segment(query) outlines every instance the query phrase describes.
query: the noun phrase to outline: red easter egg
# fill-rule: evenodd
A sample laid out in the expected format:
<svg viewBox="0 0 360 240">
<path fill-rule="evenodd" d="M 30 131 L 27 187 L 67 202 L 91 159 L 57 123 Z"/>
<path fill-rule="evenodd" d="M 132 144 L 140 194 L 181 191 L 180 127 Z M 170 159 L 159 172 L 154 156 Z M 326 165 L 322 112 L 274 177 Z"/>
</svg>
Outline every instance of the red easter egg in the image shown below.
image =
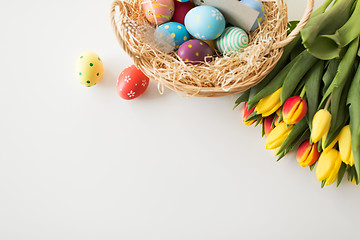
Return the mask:
<svg viewBox="0 0 360 240">
<path fill-rule="evenodd" d="M 132 65 L 127 68 L 123 70 L 119 76 L 117 83 L 117 91 L 120 97 L 126 100 L 131 100 L 136 98 L 143 94 L 146 90 L 149 84 L 149 78 L 140 70 L 134 65 Z"/>
<path fill-rule="evenodd" d="M 187 13 L 193 8 L 194 8 L 194 4 L 190 1 L 186 2 L 182 2 L 174 1 L 175 5 L 175 11 L 173 16 L 171 20 L 172 22 L 176 22 L 180 23 L 184 25 L 184 20 Z"/>
</svg>

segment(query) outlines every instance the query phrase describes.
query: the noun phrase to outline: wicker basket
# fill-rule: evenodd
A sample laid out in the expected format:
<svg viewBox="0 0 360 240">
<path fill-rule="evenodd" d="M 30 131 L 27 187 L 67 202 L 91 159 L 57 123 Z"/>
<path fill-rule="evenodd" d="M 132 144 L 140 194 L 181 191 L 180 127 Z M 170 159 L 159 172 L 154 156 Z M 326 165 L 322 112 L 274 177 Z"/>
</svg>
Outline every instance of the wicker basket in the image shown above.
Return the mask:
<svg viewBox="0 0 360 240">
<path fill-rule="evenodd" d="M 142 0 L 117 0 L 113 2 L 111 10 L 111 21 L 117 38 L 121 46 L 133 60 L 135 65 L 145 73 L 149 78 L 158 82 L 160 86 L 165 86 L 170 89 L 179 93 L 186 95 L 202 97 L 216 97 L 239 93 L 243 92 L 262 81 L 265 77 L 275 66 L 282 55 L 282 48 L 292 41 L 308 21 L 313 10 L 314 0 L 308 0 L 306 10 L 304 16 L 296 28 L 291 34 L 287 36 L 287 7 L 286 0 L 263 0 L 266 12 L 264 21 L 259 28 L 250 34 L 250 41 L 249 45 L 244 52 L 229 56 L 223 56 L 217 54 L 214 61 L 201 65 L 192 65 L 186 64 L 178 58 L 175 52 L 168 54 L 154 48 L 144 40 L 144 26 L 152 27 L 144 16 L 141 6 Z"/>
</svg>

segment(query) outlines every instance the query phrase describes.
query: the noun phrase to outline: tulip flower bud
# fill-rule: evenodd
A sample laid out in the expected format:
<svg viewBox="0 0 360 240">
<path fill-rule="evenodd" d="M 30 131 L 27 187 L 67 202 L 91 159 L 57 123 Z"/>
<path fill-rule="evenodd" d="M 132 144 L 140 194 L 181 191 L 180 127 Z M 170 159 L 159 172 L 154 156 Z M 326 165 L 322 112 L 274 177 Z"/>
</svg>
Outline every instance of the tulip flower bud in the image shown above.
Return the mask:
<svg viewBox="0 0 360 240">
<path fill-rule="evenodd" d="M 256 112 L 264 117 L 265 117 L 269 116 L 277 111 L 281 106 L 281 101 L 280 97 L 281 93 L 281 88 L 279 89 L 270 95 L 260 100 L 257 105 L 255 109 Z"/>
<path fill-rule="evenodd" d="M 247 118 L 254 112 L 255 108 L 255 107 L 249 110 L 248 107 L 247 103 L 249 102 L 245 102 L 243 116 L 243 121 L 245 125 L 249 126 L 256 122 L 255 120 L 250 121 L 246 121 Z"/>
<path fill-rule="evenodd" d="M 272 124 L 274 120 L 274 117 L 277 115 L 272 114 L 274 115 L 271 115 L 265 118 L 264 121 L 264 128 L 265 134 L 267 137 L 270 133 L 275 127 L 275 125 L 272 125 Z"/>
<path fill-rule="evenodd" d="M 329 176 L 326 180 L 325 185 L 330 185 L 336 181 L 338 177 L 338 173 L 340 169 L 342 162 L 341 158 L 340 157 L 340 153 L 339 156 L 336 160 L 333 168 Z"/>
<path fill-rule="evenodd" d="M 352 166 L 351 163 L 353 163 L 353 159 L 351 160 L 352 151 L 351 140 L 351 135 L 350 126 L 348 125 L 344 127 L 343 128 L 339 134 L 339 141 L 338 139 L 339 145 L 340 155 L 343 162 L 347 164 Z"/>
<path fill-rule="evenodd" d="M 351 151 L 351 153 L 349 161 L 349 165 L 352 166 L 354 165 L 354 158 L 353 151 Z"/>
<path fill-rule="evenodd" d="M 327 137 L 328 133 L 326 133 L 322 138 L 322 148 L 324 152 L 326 152 L 334 148 L 334 147 L 338 141 L 338 137 L 335 138 L 331 144 L 326 147 L 325 148 L 325 144 Z"/>
<path fill-rule="evenodd" d="M 297 160 L 302 167 L 305 167 L 313 165 L 318 159 L 320 155 L 320 152 L 318 151 L 318 147 L 317 143 L 311 145 L 309 140 L 305 140 L 299 147 L 296 156 Z"/>
<path fill-rule="evenodd" d="M 269 135 L 266 142 L 266 149 L 275 149 L 281 147 L 282 144 L 290 133 L 293 127 L 294 126 L 287 127 L 286 123 L 282 122 L 272 130 Z"/>
<path fill-rule="evenodd" d="M 339 153 L 337 150 L 333 149 L 329 150 L 331 151 L 325 152 L 324 152 L 321 154 L 317 164 L 316 171 L 316 175 L 319 181 L 321 181 L 328 178 L 331 174 L 336 162 L 340 159 Z"/>
<path fill-rule="evenodd" d="M 312 142 L 316 143 L 317 142 L 326 134 L 327 134 L 330 128 L 331 120 L 332 116 L 331 115 L 327 110 L 323 109 L 320 109 L 315 115 L 312 122 L 312 127 L 311 138 Z"/>
<path fill-rule="evenodd" d="M 283 107 L 283 119 L 285 123 L 289 125 L 298 123 L 305 116 L 307 112 L 307 103 L 305 100 L 298 96 L 293 96 L 295 97 L 290 97 L 285 103 Z"/>
</svg>

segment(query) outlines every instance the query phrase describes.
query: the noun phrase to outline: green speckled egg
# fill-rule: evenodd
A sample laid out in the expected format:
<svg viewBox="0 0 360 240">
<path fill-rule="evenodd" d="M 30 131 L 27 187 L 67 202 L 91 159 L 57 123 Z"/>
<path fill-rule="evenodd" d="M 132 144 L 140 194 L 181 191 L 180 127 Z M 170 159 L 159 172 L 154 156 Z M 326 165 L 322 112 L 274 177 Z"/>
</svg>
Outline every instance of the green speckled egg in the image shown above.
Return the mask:
<svg viewBox="0 0 360 240">
<path fill-rule="evenodd" d="M 88 87 L 94 86 L 101 78 L 103 74 L 103 63 L 99 56 L 95 53 L 91 52 L 85 52 L 78 57 L 76 64 L 76 75 L 77 75 L 80 82 L 84 85 Z"/>
</svg>

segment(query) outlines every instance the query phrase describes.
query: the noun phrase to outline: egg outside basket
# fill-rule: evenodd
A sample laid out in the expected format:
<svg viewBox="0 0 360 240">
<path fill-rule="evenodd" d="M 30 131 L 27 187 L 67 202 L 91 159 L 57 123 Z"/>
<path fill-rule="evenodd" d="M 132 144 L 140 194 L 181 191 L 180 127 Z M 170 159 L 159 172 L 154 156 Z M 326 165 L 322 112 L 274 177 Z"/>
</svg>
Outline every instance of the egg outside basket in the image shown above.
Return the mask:
<svg viewBox="0 0 360 240">
<path fill-rule="evenodd" d="M 308 0 L 305 13 L 301 21 L 292 33 L 287 36 L 287 25 L 288 21 L 286 0 L 262 0 L 265 7 L 265 19 L 259 28 L 251 33 L 249 46 L 241 53 L 229 56 L 216 55 L 214 61 L 201 65 L 192 65 L 186 64 L 178 58 L 175 52 L 170 53 L 165 53 L 155 48 L 146 41 L 150 32 L 146 30 L 154 27 L 147 20 L 141 6 L 142 0 L 115 0 L 112 5 L 111 10 L 111 21 L 117 38 L 121 46 L 132 59 L 135 65 L 145 73 L 149 78 L 157 81 L 160 87 L 164 86 L 181 94 L 200 97 L 216 97 L 234 94 L 243 92 L 262 81 L 272 70 L 281 57 L 283 52 L 282 48 L 292 41 L 299 33 L 308 21 L 313 10 L 314 0 Z"/>
</svg>

